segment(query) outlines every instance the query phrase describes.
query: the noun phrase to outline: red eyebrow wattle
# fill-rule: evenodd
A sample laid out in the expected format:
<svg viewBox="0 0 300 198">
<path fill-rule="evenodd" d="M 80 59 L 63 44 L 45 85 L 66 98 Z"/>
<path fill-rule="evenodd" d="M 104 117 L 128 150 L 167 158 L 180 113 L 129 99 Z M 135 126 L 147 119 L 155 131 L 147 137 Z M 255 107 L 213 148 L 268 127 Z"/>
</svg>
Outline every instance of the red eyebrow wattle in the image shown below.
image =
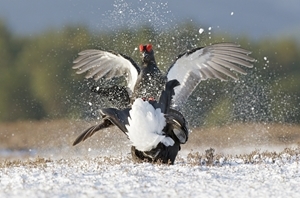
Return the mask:
<svg viewBox="0 0 300 198">
<path fill-rule="evenodd" d="M 140 44 L 142 45 L 139 45 L 139 48 L 140 52 L 144 51 L 144 45 Z"/>
<path fill-rule="evenodd" d="M 150 52 L 152 49 L 152 45 L 151 44 L 147 44 L 146 48 L 147 52 Z"/>
</svg>

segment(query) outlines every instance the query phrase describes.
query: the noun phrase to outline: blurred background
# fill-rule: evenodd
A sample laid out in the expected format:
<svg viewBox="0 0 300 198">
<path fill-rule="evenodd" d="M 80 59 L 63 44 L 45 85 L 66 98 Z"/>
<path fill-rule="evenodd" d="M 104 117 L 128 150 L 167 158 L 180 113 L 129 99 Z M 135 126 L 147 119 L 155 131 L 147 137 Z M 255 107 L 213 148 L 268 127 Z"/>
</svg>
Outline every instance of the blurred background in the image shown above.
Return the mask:
<svg viewBox="0 0 300 198">
<path fill-rule="evenodd" d="M 90 80 L 85 80 L 71 69 L 73 61 L 81 50 L 91 48 L 117 51 L 130 56 L 139 64 L 140 58 L 137 48 L 140 43 L 153 43 L 156 55 L 156 59 L 160 68 L 165 71 L 179 53 L 192 48 L 219 42 L 234 42 L 251 51 L 251 56 L 257 60 L 253 69 L 248 69 L 248 75 L 242 76 L 238 82 L 211 80 L 202 82 L 190 99 L 183 111 L 192 127 L 207 126 L 220 126 L 237 123 L 251 123 L 300 124 L 300 1 L 263 0 L 243 1 L 234 0 L 222 1 L 201 1 L 197 0 L 175 1 L 120 0 L 91 2 L 76 0 L 61 1 L 57 0 L 48 1 L 32 0 L 22 1 L 12 0 L 8 1 L 0 0 L 0 120 L 2 130 L 0 135 L 8 131 L 4 126 L 17 121 L 54 120 L 75 119 L 92 120 L 97 117 L 94 110 L 111 105 L 104 99 L 91 93 L 88 88 L 96 83 Z M 97 83 L 106 87 L 105 82 Z"/>
</svg>

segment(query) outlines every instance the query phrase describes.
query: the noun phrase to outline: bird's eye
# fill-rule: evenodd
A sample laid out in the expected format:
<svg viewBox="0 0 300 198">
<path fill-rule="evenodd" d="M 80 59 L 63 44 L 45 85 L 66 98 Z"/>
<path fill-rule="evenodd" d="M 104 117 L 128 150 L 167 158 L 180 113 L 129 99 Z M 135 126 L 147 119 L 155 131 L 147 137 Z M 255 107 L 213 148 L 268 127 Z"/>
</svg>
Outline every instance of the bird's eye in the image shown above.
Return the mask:
<svg viewBox="0 0 300 198">
<path fill-rule="evenodd" d="M 143 52 L 144 50 L 144 45 L 141 44 L 139 47 L 140 52 Z"/>
<path fill-rule="evenodd" d="M 147 44 L 146 48 L 147 52 L 150 52 L 152 49 L 152 45 L 151 44 Z"/>
</svg>

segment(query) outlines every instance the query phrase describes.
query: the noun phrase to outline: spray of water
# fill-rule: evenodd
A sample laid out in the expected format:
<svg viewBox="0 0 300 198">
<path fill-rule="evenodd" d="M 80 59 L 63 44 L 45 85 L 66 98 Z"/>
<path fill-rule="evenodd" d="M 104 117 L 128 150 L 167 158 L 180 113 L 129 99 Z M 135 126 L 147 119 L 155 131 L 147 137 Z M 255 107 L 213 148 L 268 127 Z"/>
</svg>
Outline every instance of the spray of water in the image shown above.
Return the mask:
<svg viewBox="0 0 300 198">
<path fill-rule="evenodd" d="M 210 80 L 202 82 L 190 97 L 187 104 L 182 110 L 191 127 L 229 125 L 233 123 L 260 123 L 277 122 L 281 123 L 291 121 L 296 118 L 299 111 L 298 107 L 291 106 L 294 97 L 285 93 L 282 89 L 280 83 L 280 79 L 276 79 L 276 73 L 268 72 L 264 72 L 264 70 L 271 70 L 272 64 L 265 55 L 262 59 L 258 59 L 253 69 L 246 69 L 248 75 L 239 77 L 241 78 L 237 81 L 220 82 L 219 80 Z M 115 0 L 113 4 L 115 9 L 109 11 L 105 14 L 99 27 L 101 29 L 110 29 L 113 33 L 112 42 L 108 43 L 102 43 L 99 40 L 99 48 L 110 50 L 115 50 L 130 56 L 138 63 L 140 59 L 137 47 L 140 43 L 153 43 L 157 62 L 162 71 L 166 71 L 178 54 L 192 48 L 214 43 L 213 31 L 213 27 L 201 27 L 195 28 L 192 23 L 183 25 L 177 24 L 167 16 L 172 14 L 168 8 L 167 3 L 150 2 L 145 0 L 140 0 L 138 8 L 132 8 L 132 2 L 121 0 Z M 87 80 L 83 86 L 86 90 L 82 92 L 82 96 L 85 98 L 82 104 L 82 109 L 87 109 L 84 114 L 84 118 L 100 119 L 96 109 L 107 107 L 113 107 L 122 108 L 122 101 L 110 101 L 98 95 L 90 93 L 88 88 L 95 84 L 92 80 Z M 113 79 L 110 81 L 101 81 L 96 84 L 100 86 L 109 86 L 117 81 L 120 83 L 120 79 Z M 136 27 L 146 27 L 142 31 L 138 31 Z M 138 40 L 137 36 L 143 34 L 143 40 Z M 223 37 L 221 41 L 227 41 Z"/>
<path fill-rule="evenodd" d="M 113 3 L 114 10 L 108 10 L 104 15 L 103 23 L 102 23 L 104 27 L 111 29 L 120 29 L 126 27 L 130 29 L 135 28 L 140 25 L 143 25 L 148 23 L 154 26 L 156 31 L 167 25 L 170 25 L 170 21 L 167 16 L 171 14 L 171 12 L 168 8 L 168 2 L 153 2 L 144 0 L 134 1 L 115 0 Z"/>
</svg>

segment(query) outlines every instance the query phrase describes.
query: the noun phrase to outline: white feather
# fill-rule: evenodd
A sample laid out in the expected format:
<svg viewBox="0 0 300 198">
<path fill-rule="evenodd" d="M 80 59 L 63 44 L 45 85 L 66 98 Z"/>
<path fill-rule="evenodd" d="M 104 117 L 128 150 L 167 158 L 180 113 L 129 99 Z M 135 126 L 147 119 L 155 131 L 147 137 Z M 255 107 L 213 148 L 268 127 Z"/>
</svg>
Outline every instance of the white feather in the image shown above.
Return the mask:
<svg viewBox="0 0 300 198">
<path fill-rule="evenodd" d="M 115 54 L 110 52 L 99 50 L 85 50 L 79 53 L 79 57 L 73 61 L 74 65 L 72 68 L 77 70 L 76 74 L 81 74 L 87 72 L 86 78 L 94 78 L 95 81 L 97 81 L 101 78 L 109 79 L 113 77 L 118 77 L 122 75 L 126 76 L 127 82 L 127 87 L 133 92 L 138 77 L 138 73 L 137 69 L 130 61 L 120 54 Z"/>
<path fill-rule="evenodd" d="M 143 151 L 149 151 L 157 146 L 160 141 L 167 146 L 171 146 L 175 143 L 170 137 L 166 137 L 162 131 L 166 124 L 165 118 L 163 113 L 161 113 L 161 108 L 155 109 L 148 101 L 144 101 L 139 98 L 135 100 L 129 113 L 131 115 L 128 119 L 129 125 L 125 125 L 128 131 L 127 133 L 129 138 L 132 143 L 138 150 Z"/>
<path fill-rule="evenodd" d="M 169 69 L 167 76 L 168 80 L 172 80 L 175 79 L 179 81 L 180 85 L 174 89 L 175 93 L 174 98 L 173 96 L 174 105 L 180 108 L 180 106 L 184 105 L 186 101 L 190 95 L 201 81 L 213 78 L 217 78 L 221 80 L 227 80 L 226 75 L 236 80 L 237 78 L 232 71 L 242 74 L 247 74 L 240 66 L 244 66 L 249 68 L 253 67 L 252 63 L 256 60 L 249 56 L 250 52 L 241 48 L 237 45 L 229 43 L 221 43 L 209 46 L 192 51 L 192 53 L 188 52 L 179 57 Z"/>
</svg>

